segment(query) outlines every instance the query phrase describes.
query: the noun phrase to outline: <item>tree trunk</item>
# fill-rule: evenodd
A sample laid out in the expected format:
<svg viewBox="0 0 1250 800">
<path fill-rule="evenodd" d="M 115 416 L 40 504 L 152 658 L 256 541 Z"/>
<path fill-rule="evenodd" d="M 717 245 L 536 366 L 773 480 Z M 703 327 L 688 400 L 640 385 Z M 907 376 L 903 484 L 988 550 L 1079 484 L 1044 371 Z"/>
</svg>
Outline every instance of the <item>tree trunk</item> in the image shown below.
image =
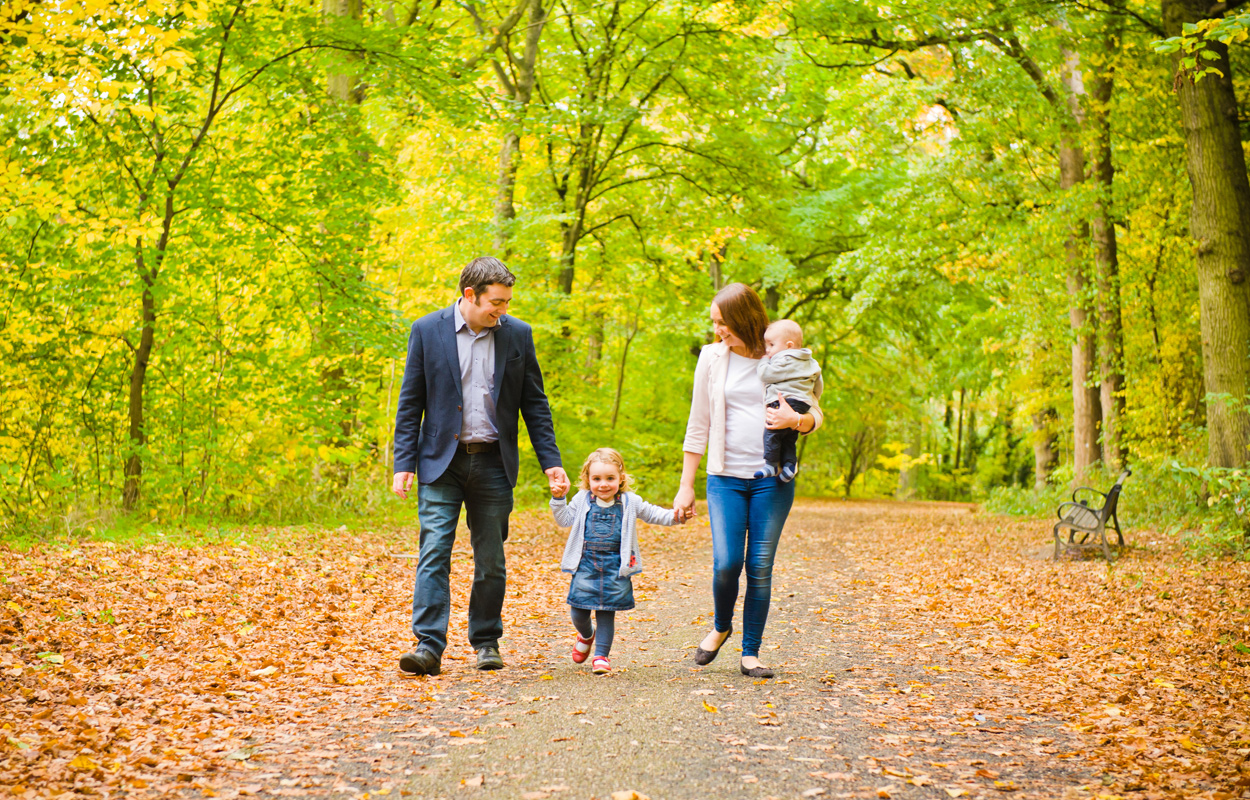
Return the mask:
<svg viewBox="0 0 1250 800">
<path fill-rule="evenodd" d="M 511 255 L 510 242 L 513 232 L 512 228 L 516 215 L 514 202 L 516 175 L 520 160 L 520 138 L 519 127 L 505 132 L 500 147 L 498 164 L 497 191 L 494 212 L 494 223 L 495 233 L 494 246 L 502 258 L 506 259 Z"/>
<path fill-rule="evenodd" d="M 953 433 L 954 416 L 951 395 L 944 396 L 944 415 L 943 419 L 946 432 L 946 440 L 941 457 L 940 455 L 942 465 L 949 468 L 952 462 L 951 450 L 955 437 Z"/>
<path fill-rule="evenodd" d="M 364 89 L 356 69 L 351 69 L 341 72 L 331 71 L 327 77 L 327 89 L 329 94 L 341 103 L 360 104 L 363 99 Z M 321 0 L 321 10 L 324 15 L 359 20 L 362 15 L 362 0 Z M 358 56 L 352 56 L 351 60 L 356 61 Z"/>
<path fill-rule="evenodd" d="M 142 328 L 139 344 L 134 351 L 134 359 L 130 379 L 129 402 L 129 437 L 131 450 L 124 467 L 123 508 L 127 513 L 137 507 L 141 492 L 141 482 L 143 470 L 142 450 L 147 442 L 145 419 L 144 393 L 146 376 L 154 344 L 156 314 L 152 284 L 155 278 L 141 268 L 141 277 L 143 281 L 142 303 Z"/>
<path fill-rule="evenodd" d="M 956 471 L 961 467 L 962 461 L 962 454 L 963 434 L 965 410 L 966 389 L 961 386 L 959 396 L 959 406 L 955 434 L 955 450 L 953 467 Z"/>
<path fill-rule="evenodd" d="M 618 368 L 616 384 L 610 424 L 610 429 L 614 430 L 616 428 L 625 379 L 627 358 L 630 347 L 639 330 L 637 318 L 632 323 L 630 331 L 624 343 Z"/>
<path fill-rule="evenodd" d="M 728 246 L 728 242 L 724 242 L 716 251 L 712 253 L 709 264 L 709 271 L 713 286 L 713 292 L 718 293 L 724 287 L 726 283 L 723 271 L 723 265 L 727 255 Z"/>
<path fill-rule="evenodd" d="M 1209 74 L 1196 81 L 1190 75 L 1178 74 L 1176 84 L 1187 151 L 1187 169 L 1193 192 L 1190 225 L 1197 255 L 1204 379 L 1207 394 L 1208 460 L 1213 467 L 1237 467 L 1246 464 L 1250 439 L 1250 416 L 1246 408 L 1247 390 L 1250 386 L 1250 249 L 1250 187 L 1238 120 L 1238 107 L 1227 46 L 1214 40 L 1203 45 L 1215 57 L 1201 60 L 1199 65 L 1216 68 L 1220 74 Z M 1169 36 L 1181 35 L 1184 23 L 1196 23 L 1208 17 L 1208 0 L 1162 0 L 1163 27 Z"/>
<path fill-rule="evenodd" d="M 1093 379 L 1096 349 L 1091 302 L 1084 250 L 1089 234 L 1088 224 L 1082 219 L 1072 225 L 1065 246 L 1068 269 L 1067 284 L 1070 305 L 1069 318 L 1074 337 L 1072 346 L 1071 375 L 1073 402 L 1073 453 L 1074 477 L 1079 480 L 1089 467 L 1099 459 L 1098 426 L 1100 415 L 1099 390 Z M 1070 120 L 1065 120 L 1063 133 L 1059 145 L 1060 189 L 1069 190 L 1085 180 L 1085 156 L 1078 139 L 1080 129 L 1084 121 L 1081 99 L 1085 93 L 1079 58 L 1075 52 L 1065 50 L 1065 63 L 1062 79 L 1067 91 Z"/>
<path fill-rule="evenodd" d="M 1013 400 L 1009 395 L 1000 395 L 1000 400 L 997 412 L 997 418 L 1003 429 L 1003 439 L 1007 456 L 1005 460 L 1004 470 L 1001 474 L 1000 479 L 1005 486 L 1017 486 L 1020 482 L 1019 467 L 1015 460 L 1017 447 L 1019 443 L 1014 426 L 1014 418 L 1015 410 Z"/>
<path fill-rule="evenodd" d="M 361 353 L 359 347 L 348 347 L 334 330 L 335 325 L 331 321 L 329 333 L 323 327 L 319 343 L 329 362 L 320 375 L 325 395 L 343 415 L 339 420 L 337 432 L 328 436 L 327 444 L 332 447 L 347 447 L 356 436 L 356 417 L 345 410 L 359 408 L 356 370 L 351 369 Z M 365 98 L 365 88 L 359 73 L 359 55 L 345 55 L 345 63 L 332 65 L 327 72 L 327 92 L 336 106 L 360 106 Z M 363 14 L 362 0 L 321 0 L 321 9 L 324 16 L 359 21 Z M 350 480 L 351 470 L 350 466 L 329 464 L 326 471 L 340 487 L 345 487 Z M 369 226 L 367 221 L 358 223 L 357 254 L 369 240 Z M 359 281 L 364 279 L 363 271 L 358 262 L 354 278 Z M 358 151 L 358 157 L 362 164 L 368 161 L 368 152 Z M 322 314 L 323 325 L 327 322 L 324 308 Z M 348 352 L 356 359 L 348 359 Z"/>
<path fill-rule="evenodd" d="M 1047 407 L 1032 415 L 1033 445 L 1035 464 L 1034 491 L 1039 492 L 1044 490 L 1049 482 L 1050 476 L 1058 459 L 1057 455 L 1058 437 L 1055 430 L 1057 415 L 1054 409 Z"/>
<path fill-rule="evenodd" d="M 500 149 L 494 219 L 496 248 L 505 259 L 510 255 L 510 245 L 515 217 L 515 183 L 521 155 L 520 145 L 524 122 L 535 84 L 539 45 L 548 14 L 541 0 L 533 0 L 530 6 L 529 24 L 526 30 L 524 50 L 520 60 L 512 58 L 510 50 L 505 46 L 505 54 L 517 70 L 515 78 L 510 77 L 498 59 L 492 62 L 503 93 L 512 105 Z"/>
<path fill-rule="evenodd" d="M 976 407 L 979 393 L 974 391 L 971 398 L 971 404 L 965 416 L 966 420 L 964 437 L 965 443 L 962 463 L 965 469 L 970 473 L 976 470 L 980 444 L 977 433 Z"/>
<path fill-rule="evenodd" d="M 1091 83 L 1091 108 L 1095 138 L 1093 176 L 1097 184 L 1097 197 L 1091 222 L 1097 289 L 1097 351 L 1100 394 L 1102 458 L 1112 469 L 1119 469 L 1124 461 L 1122 421 L 1124 412 L 1124 381 L 1122 346 L 1122 326 L 1117 244 L 1113 210 L 1113 190 L 1114 172 L 1109 105 L 1114 87 L 1113 68 L 1109 64 L 1093 71 Z M 1104 38 L 1104 54 L 1108 59 L 1118 50 L 1120 17 L 1112 17 Z"/>
<path fill-rule="evenodd" d="M 844 493 L 846 498 L 850 498 L 852 487 L 856 479 L 867 470 L 875 443 L 875 435 L 870 428 L 864 427 L 852 435 L 849 445 L 849 461 L 845 476 L 845 482 Z"/>
<path fill-rule="evenodd" d="M 587 193 L 582 190 L 583 185 L 579 183 L 578 191 L 574 198 L 574 208 L 572 212 L 572 220 L 562 224 L 562 246 L 560 259 L 561 269 L 559 276 L 559 290 L 566 295 L 571 295 L 574 283 L 577 250 L 582 234 L 588 197 L 583 197 Z M 583 179 L 589 180 L 589 170 L 585 168 Z"/>
</svg>

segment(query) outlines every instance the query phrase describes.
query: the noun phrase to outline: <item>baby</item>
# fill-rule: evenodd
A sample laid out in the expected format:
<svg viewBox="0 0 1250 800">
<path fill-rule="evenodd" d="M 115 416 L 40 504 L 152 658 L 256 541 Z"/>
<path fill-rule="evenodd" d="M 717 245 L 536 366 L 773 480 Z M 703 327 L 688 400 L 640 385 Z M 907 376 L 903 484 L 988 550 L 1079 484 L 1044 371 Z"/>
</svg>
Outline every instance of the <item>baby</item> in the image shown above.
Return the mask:
<svg viewBox="0 0 1250 800">
<path fill-rule="evenodd" d="M 802 329 L 793 320 L 781 319 L 770 324 L 765 333 L 765 356 L 758 365 L 757 372 L 765 387 L 764 401 L 768 408 L 779 408 L 781 396 L 793 410 L 801 414 L 809 411 L 824 390 L 820 367 L 813 359 L 811 350 L 803 348 Z M 783 482 L 792 481 L 798 470 L 796 446 L 799 433 L 794 429 L 764 429 L 765 468 L 755 473 L 755 478 L 777 476 Z"/>
</svg>

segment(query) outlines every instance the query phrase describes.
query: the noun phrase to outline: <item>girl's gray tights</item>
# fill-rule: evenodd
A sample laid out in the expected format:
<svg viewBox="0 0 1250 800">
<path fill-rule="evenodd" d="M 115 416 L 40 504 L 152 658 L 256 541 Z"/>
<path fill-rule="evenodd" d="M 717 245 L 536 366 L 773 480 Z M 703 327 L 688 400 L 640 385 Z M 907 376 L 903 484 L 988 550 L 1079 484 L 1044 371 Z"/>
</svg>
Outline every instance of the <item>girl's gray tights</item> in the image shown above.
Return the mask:
<svg viewBox="0 0 1250 800">
<path fill-rule="evenodd" d="M 589 638 L 593 633 L 595 637 L 595 656 L 608 657 L 613 642 L 615 622 L 615 610 L 598 610 L 594 612 L 596 624 L 593 629 L 590 622 L 591 610 L 576 608 L 571 608 L 571 615 L 574 626 L 583 639 Z"/>
</svg>

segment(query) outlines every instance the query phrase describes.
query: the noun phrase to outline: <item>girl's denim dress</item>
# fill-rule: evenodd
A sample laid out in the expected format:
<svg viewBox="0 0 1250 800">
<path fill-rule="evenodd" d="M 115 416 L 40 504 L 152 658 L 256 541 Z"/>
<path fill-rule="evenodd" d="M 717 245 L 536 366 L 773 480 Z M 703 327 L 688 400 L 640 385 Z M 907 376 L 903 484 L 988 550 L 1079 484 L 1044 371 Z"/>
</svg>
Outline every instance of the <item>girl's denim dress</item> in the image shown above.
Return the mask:
<svg viewBox="0 0 1250 800">
<path fill-rule="evenodd" d="M 567 603 L 572 607 L 590 610 L 629 610 L 635 607 L 630 577 L 620 577 L 623 506 L 620 498 L 611 506 L 604 509 L 592 500 L 587 515 L 581 560 L 572 578 Z"/>
</svg>

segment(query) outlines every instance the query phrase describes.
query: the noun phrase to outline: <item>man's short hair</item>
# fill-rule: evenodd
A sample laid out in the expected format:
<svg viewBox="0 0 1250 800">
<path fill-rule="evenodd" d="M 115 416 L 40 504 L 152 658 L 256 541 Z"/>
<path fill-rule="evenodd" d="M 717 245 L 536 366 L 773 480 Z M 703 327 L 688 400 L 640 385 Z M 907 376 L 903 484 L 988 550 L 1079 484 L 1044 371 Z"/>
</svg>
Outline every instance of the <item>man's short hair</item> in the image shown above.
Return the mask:
<svg viewBox="0 0 1250 800">
<path fill-rule="evenodd" d="M 768 328 L 783 336 L 783 340 L 791 341 L 798 348 L 803 348 L 803 336 L 801 327 L 795 321 L 788 319 L 780 319 L 771 323 Z"/>
<path fill-rule="evenodd" d="M 489 285 L 498 284 L 511 288 L 516 282 L 516 277 L 509 270 L 503 262 L 496 258 L 488 256 L 474 258 L 462 271 L 459 280 L 459 293 L 463 297 L 465 288 L 473 288 L 475 296 L 480 297 L 486 290 Z"/>
</svg>

